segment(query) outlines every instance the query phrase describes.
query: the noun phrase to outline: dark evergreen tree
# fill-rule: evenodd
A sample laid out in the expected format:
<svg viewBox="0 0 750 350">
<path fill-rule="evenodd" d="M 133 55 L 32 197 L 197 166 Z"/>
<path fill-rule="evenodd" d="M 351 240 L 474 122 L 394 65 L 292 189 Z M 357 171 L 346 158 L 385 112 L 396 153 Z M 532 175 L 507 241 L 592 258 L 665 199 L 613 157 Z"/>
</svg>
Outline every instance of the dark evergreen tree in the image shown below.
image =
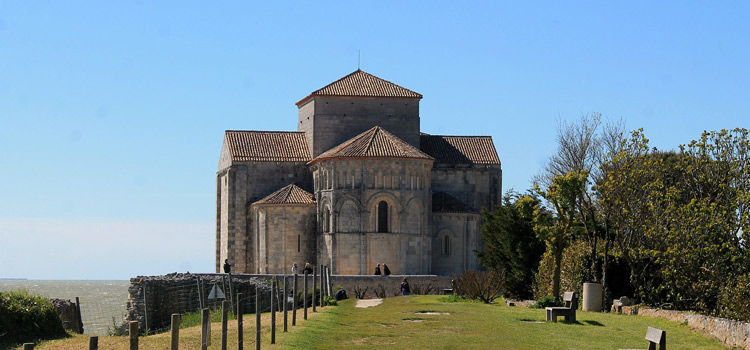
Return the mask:
<svg viewBox="0 0 750 350">
<path fill-rule="evenodd" d="M 483 211 L 483 224 L 481 228 L 484 250 L 477 253 L 481 264 L 492 270 L 505 271 L 505 284 L 503 292 L 507 297 L 523 299 L 532 298 L 532 285 L 534 281 L 534 272 L 538 270 L 538 265 L 545 248 L 544 242 L 540 240 L 534 230 L 534 216 L 541 209 L 538 198 L 527 195 L 522 196 L 513 192 L 507 192 L 503 199 L 503 203 L 492 211 Z"/>
</svg>

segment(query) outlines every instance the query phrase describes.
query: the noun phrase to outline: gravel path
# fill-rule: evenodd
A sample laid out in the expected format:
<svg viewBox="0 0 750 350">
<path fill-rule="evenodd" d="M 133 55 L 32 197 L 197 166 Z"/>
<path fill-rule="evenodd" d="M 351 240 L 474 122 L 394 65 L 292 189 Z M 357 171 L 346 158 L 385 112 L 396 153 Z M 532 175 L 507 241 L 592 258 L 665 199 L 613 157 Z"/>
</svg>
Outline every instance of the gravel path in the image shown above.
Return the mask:
<svg viewBox="0 0 750 350">
<path fill-rule="evenodd" d="M 377 298 L 379 299 L 363 299 L 357 300 L 356 307 L 358 308 L 362 308 L 373 307 L 378 305 L 382 303 L 383 299 Z"/>
</svg>

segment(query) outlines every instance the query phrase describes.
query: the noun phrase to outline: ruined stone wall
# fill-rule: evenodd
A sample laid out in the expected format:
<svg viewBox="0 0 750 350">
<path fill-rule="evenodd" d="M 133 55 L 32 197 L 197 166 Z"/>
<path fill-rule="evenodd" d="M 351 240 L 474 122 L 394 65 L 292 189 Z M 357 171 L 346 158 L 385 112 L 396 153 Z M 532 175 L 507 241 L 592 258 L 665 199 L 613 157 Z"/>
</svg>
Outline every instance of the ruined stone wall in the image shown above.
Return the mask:
<svg viewBox="0 0 750 350">
<path fill-rule="evenodd" d="M 727 345 L 744 349 L 750 349 L 750 323 L 743 322 L 679 311 L 661 309 L 635 306 L 622 306 L 622 313 L 625 314 L 655 317 L 661 318 L 680 323 L 686 324 L 691 328 L 717 339 Z"/>
<path fill-rule="evenodd" d="M 242 307 L 245 313 L 252 313 L 255 309 L 255 289 L 257 285 L 264 293 L 261 299 L 261 308 L 265 310 L 270 308 L 270 283 L 265 279 L 250 275 L 231 275 L 232 288 L 230 293 L 228 274 L 189 274 L 176 273 L 162 276 L 139 276 L 130 280 L 129 294 L 127 304 L 127 321 L 140 321 L 140 329 L 158 330 L 168 328 L 171 321 L 171 314 L 176 313 L 184 314 L 199 311 L 201 303 L 199 299 L 199 293 L 201 289 L 208 307 L 221 307 L 221 300 L 208 300 L 209 293 L 215 284 L 221 288 L 228 299 L 231 293 L 242 293 Z"/>
</svg>

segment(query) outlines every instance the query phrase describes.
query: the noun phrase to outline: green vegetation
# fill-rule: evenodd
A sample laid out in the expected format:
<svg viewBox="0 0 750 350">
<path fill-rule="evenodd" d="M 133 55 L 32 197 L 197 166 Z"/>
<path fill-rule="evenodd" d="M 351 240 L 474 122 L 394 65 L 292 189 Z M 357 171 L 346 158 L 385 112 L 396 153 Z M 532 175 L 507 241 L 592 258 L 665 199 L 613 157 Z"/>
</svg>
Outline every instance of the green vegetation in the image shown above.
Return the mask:
<svg viewBox="0 0 750 350">
<path fill-rule="evenodd" d="M 354 307 L 356 300 L 344 300 L 339 307 L 331 308 L 287 334 L 278 342 L 284 348 L 323 349 L 375 349 L 392 348 L 415 349 L 597 349 L 646 348 L 644 337 L 648 326 L 666 330 L 669 349 L 725 349 L 718 342 L 694 333 L 687 326 L 655 318 L 597 313 L 579 312 L 578 322 L 573 324 L 544 322 L 545 314 L 543 310 L 471 302 L 444 302 L 448 297 L 413 295 L 413 296 L 388 298 L 379 306 L 362 309 Z"/>
<path fill-rule="evenodd" d="M 593 114 L 573 123 L 562 122 L 558 128 L 558 148 L 543 171 L 534 180 L 534 193 L 543 200 L 533 211 L 533 232 L 546 243 L 546 250 L 540 260 L 524 247 L 510 244 L 517 237 L 528 236 L 528 211 L 518 207 L 522 199 L 534 204 L 534 198 L 517 197 L 515 203 L 508 200 L 493 212 L 486 214 L 482 234 L 489 250 L 478 256 L 491 269 L 508 272 L 508 285 L 503 292 L 509 296 L 533 288 L 536 299 L 549 295 L 559 298 L 562 291 L 580 291 L 583 282 L 598 282 L 604 285 L 607 307 L 612 297 L 631 296 L 648 305 L 750 321 L 746 298 L 750 293 L 750 199 L 750 131 L 742 128 L 705 132 L 697 139 L 679 146 L 679 151 L 660 151 L 651 147 L 642 129 L 626 134 L 621 123 L 601 125 L 600 115 Z M 519 269 L 526 262 L 540 261 L 532 283 Z"/>
<path fill-rule="evenodd" d="M 182 315 L 180 319 L 180 327 L 181 329 L 193 327 L 201 325 L 201 312 L 197 312 L 187 313 Z M 210 319 L 212 323 L 221 322 L 222 320 L 222 308 L 210 309 Z M 236 318 L 232 312 L 228 312 L 228 320 L 235 320 Z"/>
<path fill-rule="evenodd" d="M 39 339 L 51 339 L 61 337 L 66 335 L 60 315 L 47 298 L 41 296 L 29 294 L 27 290 L 17 290 L 19 291 L 0 292 L 0 348 L 16 343 L 35 341 Z"/>
</svg>

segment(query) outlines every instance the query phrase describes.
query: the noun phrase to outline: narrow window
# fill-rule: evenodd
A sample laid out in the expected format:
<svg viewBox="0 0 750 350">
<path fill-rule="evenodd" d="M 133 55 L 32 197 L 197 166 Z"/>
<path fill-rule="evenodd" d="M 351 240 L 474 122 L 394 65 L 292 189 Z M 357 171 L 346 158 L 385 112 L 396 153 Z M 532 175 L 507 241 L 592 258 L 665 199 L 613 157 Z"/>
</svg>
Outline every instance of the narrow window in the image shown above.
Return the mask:
<svg viewBox="0 0 750 350">
<path fill-rule="evenodd" d="M 301 237 L 302 236 L 298 235 L 297 240 L 297 252 L 300 252 L 301 250 Z"/>
<path fill-rule="evenodd" d="M 377 230 L 380 233 L 384 233 L 388 232 L 388 205 L 385 201 L 381 201 L 378 205 L 377 216 L 377 221 L 378 225 Z"/>
<path fill-rule="evenodd" d="M 330 232 L 330 221 L 331 217 L 330 210 L 327 208 L 326 207 L 324 211 L 323 224 L 323 232 L 326 233 Z"/>
<path fill-rule="evenodd" d="M 443 247 L 443 255 L 450 255 L 450 237 L 447 235 L 444 236 Z"/>
</svg>

